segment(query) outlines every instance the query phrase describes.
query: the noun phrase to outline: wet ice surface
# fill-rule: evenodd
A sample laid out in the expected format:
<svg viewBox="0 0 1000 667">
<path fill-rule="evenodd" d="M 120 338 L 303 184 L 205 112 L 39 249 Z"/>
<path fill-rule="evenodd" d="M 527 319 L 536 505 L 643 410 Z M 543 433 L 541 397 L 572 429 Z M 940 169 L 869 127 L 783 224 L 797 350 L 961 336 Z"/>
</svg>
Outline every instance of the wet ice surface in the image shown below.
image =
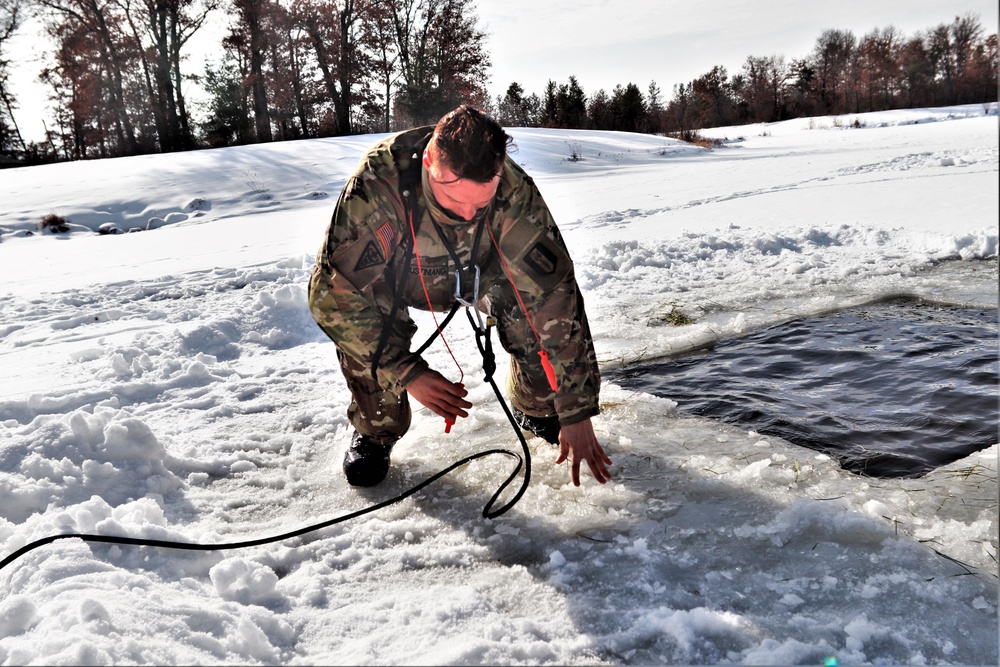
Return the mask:
<svg viewBox="0 0 1000 667">
<path fill-rule="evenodd" d="M 804 318 L 761 331 L 668 362 L 622 371 L 615 378 L 624 385 L 675 400 L 683 412 L 715 418 L 833 455 L 849 470 L 871 476 L 917 476 L 997 443 L 997 310 L 967 309 L 909 299 L 893 299 L 820 317 Z"/>
</svg>

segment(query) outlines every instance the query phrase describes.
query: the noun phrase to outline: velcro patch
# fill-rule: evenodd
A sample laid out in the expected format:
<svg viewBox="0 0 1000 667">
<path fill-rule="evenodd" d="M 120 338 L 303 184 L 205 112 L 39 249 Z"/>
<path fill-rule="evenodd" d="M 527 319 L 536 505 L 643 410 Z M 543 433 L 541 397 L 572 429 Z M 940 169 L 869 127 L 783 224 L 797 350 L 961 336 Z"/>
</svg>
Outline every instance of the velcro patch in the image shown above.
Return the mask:
<svg viewBox="0 0 1000 667">
<path fill-rule="evenodd" d="M 504 234 L 499 243 L 501 251 L 508 260 L 511 267 L 533 282 L 543 292 L 548 292 L 559 284 L 572 269 L 572 263 L 562 247 L 547 235 L 541 227 L 527 217 L 522 217 Z M 528 286 L 518 284 L 521 289 Z M 520 277 L 514 277 L 516 282 Z"/>
<path fill-rule="evenodd" d="M 532 248 L 526 253 L 523 259 L 524 263 L 530 267 L 540 276 L 551 276 L 556 272 L 558 264 L 557 256 L 547 247 L 540 242 L 536 242 Z"/>
</svg>

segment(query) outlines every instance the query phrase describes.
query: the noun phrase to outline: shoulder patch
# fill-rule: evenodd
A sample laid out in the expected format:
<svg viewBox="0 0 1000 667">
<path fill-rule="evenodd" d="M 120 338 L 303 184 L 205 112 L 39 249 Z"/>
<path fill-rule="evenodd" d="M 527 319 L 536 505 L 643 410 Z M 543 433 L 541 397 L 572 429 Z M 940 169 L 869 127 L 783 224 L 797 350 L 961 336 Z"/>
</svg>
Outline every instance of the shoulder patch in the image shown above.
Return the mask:
<svg viewBox="0 0 1000 667">
<path fill-rule="evenodd" d="M 361 254 L 353 270 L 356 273 L 383 263 L 385 261 L 379 252 L 374 241 L 370 240 Z"/>
<path fill-rule="evenodd" d="M 393 227 L 389 222 L 386 222 L 375 232 L 382 246 L 383 256 L 387 259 L 390 257 L 395 233 Z"/>
<path fill-rule="evenodd" d="M 563 246 L 552 239 L 528 217 L 521 217 L 502 236 L 499 242 L 500 250 L 507 259 L 511 268 L 534 283 L 540 291 L 545 292 L 555 288 L 572 270 L 572 263 Z"/>
<path fill-rule="evenodd" d="M 558 265 L 558 259 L 555 253 L 547 247 L 542 242 L 536 242 L 524 256 L 522 261 L 535 271 L 540 276 L 549 276 L 555 273 Z"/>
</svg>

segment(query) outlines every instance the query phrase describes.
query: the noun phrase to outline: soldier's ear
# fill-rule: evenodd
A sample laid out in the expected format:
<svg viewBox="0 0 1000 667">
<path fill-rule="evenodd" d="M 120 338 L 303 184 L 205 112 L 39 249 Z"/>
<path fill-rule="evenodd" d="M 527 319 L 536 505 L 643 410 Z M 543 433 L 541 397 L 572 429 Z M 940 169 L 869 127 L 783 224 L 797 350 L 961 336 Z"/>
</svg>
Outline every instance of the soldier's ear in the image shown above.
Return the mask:
<svg viewBox="0 0 1000 667">
<path fill-rule="evenodd" d="M 428 148 L 425 148 L 423 152 L 422 161 L 425 169 L 430 170 L 431 166 L 431 160 L 429 150 Z"/>
</svg>

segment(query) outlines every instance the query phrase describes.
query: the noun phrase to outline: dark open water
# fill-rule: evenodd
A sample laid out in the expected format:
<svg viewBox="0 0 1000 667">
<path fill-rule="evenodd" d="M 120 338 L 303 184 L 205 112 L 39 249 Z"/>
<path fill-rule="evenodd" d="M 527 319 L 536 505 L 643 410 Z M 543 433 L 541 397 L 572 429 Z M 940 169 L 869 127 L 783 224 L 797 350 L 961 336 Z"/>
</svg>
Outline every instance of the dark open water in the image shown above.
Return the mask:
<svg viewBox="0 0 1000 667">
<path fill-rule="evenodd" d="M 996 310 L 958 308 L 909 299 L 895 299 L 826 316 L 797 320 L 667 362 L 628 369 L 611 378 L 617 383 L 677 401 L 681 411 L 711 417 L 835 456 L 846 469 L 865 475 L 888 477 L 918 476 L 998 442 L 998 314 Z"/>
</svg>

